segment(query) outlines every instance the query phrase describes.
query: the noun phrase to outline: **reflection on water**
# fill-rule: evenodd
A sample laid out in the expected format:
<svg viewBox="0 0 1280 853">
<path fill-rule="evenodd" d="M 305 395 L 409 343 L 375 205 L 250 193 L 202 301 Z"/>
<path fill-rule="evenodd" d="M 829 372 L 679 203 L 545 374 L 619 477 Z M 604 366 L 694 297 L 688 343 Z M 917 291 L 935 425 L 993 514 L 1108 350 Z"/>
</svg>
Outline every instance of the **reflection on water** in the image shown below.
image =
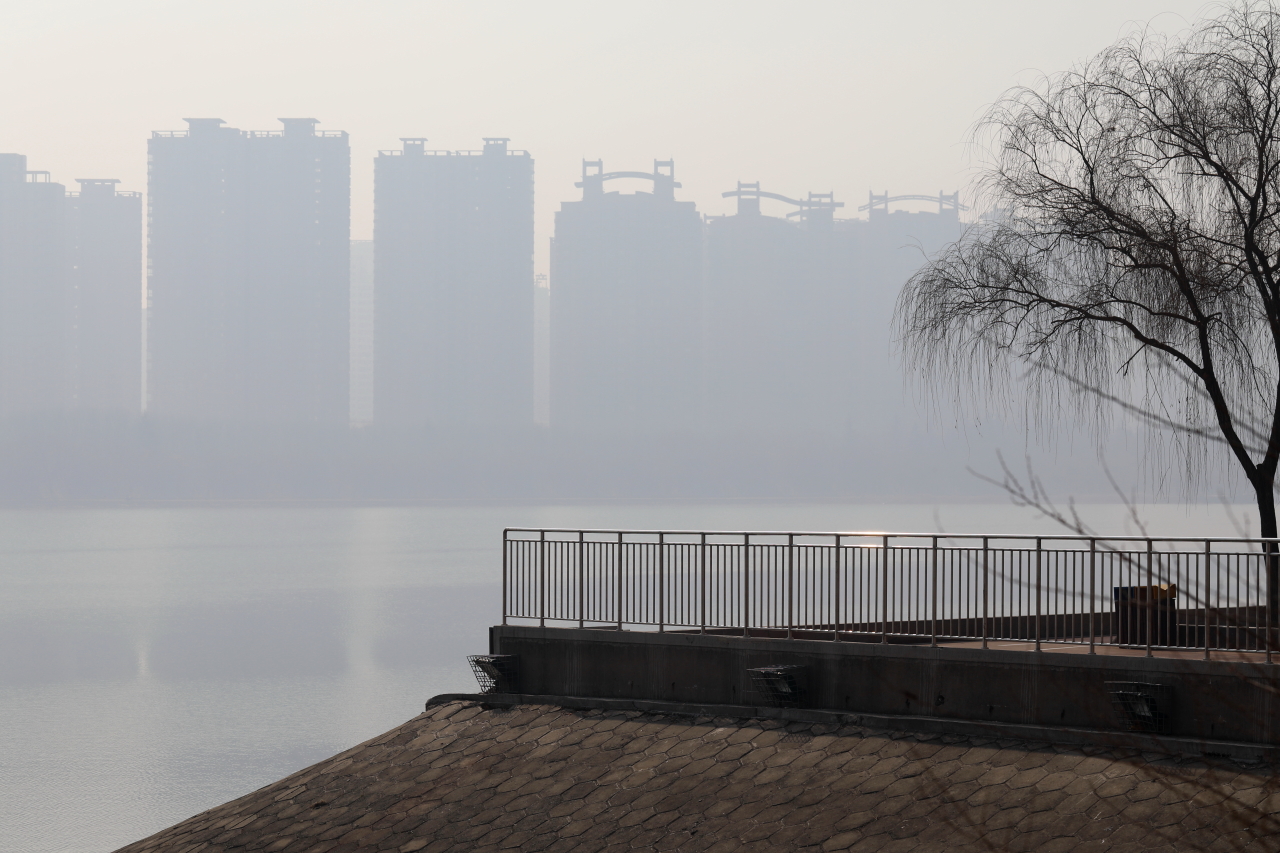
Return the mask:
<svg viewBox="0 0 1280 853">
<path fill-rule="evenodd" d="M 499 537 L 502 526 L 537 526 L 717 529 L 1059 532 L 1050 522 L 1006 505 L 894 506 L 704 505 L 699 506 L 318 508 L 277 507 L 14 510 L 0 512 L 0 736 L 0 836 L 4 848 L 32 853 L 104 853 L 378 734 L 414 715 L 431 695 L 474 688 L 464 655 L 486 650 L 486 627 L 498 618 Z M 1235 534 L 1224 510 L 1157 506 L 1142 510 L 1153 533 Z M 1083 507 L 1089 523 L 1110 533 L 1135 533 L 1121 506 Z"/>
</svg>

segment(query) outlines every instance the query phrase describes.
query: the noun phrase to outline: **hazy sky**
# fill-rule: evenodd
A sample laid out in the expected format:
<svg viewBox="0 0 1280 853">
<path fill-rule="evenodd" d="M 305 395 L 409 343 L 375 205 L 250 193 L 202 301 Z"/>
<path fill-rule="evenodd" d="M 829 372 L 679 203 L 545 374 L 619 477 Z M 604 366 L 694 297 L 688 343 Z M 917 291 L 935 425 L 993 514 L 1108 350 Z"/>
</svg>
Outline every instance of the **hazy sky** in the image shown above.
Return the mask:
<svg viewBox="0 0 1280 853">
<path fill-rule="evenodd" d="M 242 129 L 276 129 L 278 116 L 315 116 L 324 128 L 350 131 L 353 151 L 353 237 L 369 237 L 372 229 L 372 156 L 377 149 L 398 147 L 401 136 L 427 136 L 438 149 L 479 148 L 481 136 L 506 136 L 537 158 L 540 270 L 544 268 L 553 210 L 572 197 L 582 158 L 603 158 L 608 169 L 648 169 L 653 159 L 675 157 L 683 196 L 711 214 L 732 210 L 718 195 L 744 179 L 785 194 L 832 190 L 854 210 L 871 189 L 930 194 L 962 186 L 972 158 L 964 140 L 985 106 L 1009 86 L 1064 68 L 1108 44 L 1137 21 L 1155 20 L 1158 29 L 1178 30 L 1207 7 L 1194 0 L 1114 0 L 947 2 L 695 0 L 494 2 L 405 0 L 46 0 L 24 3 L 8 0 L 0 33 L 0 151 L 28 154 L 29 168 L 47 170 L 67 185 L 79 177 L 119 177 L 124 189 L 145 190 L 145 140 L 151 130 L 183 128 L 183 116 L 219 117 Z"/>
</svg>

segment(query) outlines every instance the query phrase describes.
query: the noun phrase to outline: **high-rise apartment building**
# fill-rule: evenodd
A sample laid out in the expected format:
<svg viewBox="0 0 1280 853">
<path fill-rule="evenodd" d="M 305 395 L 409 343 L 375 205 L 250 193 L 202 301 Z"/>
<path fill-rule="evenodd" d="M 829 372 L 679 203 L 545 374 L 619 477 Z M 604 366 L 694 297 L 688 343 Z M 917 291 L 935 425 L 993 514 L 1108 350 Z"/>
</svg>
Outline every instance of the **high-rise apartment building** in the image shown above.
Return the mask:
<svg viewBox="0 0 1280 853">
<path fill-rule="evenodd" d="M 81 190 L 68 196 L 70 258 L 75 310 L 75 393 L 78 410 L 136 416 L 142 409 L 142 193 L 116 191 L 116 179 L 77 179 Z"/>
<path fill-rule="evenodd" d="M 24 155 L 0 154 L 0 417 L 65 414 L 75 411 L 135 415 L 141 410 L 142 258 L 141 194 L 117 191 L 115 179 L 80 179 L 81 191 L 69 193 L 46 172 L 27 170 Z"/>
<path fill-rule="evenodd" d="M 160 417 L 184 420 L 343 426 L 349 421 L 349 353 L 350 149 L 345 131 L 317 131 L 315 118 L 281 119 L 282 131 L 243 131 L 225 126 L 221 119 L 187 119 L 188 131 L 154 132 L 149 143 L 149 271 L 148 380 L 149 408 Z"/>
<path fill-rule="evenodd" d="M 826 434 L 830 436 L 865 435 L 872 424 L 888 428 L 905 413 L 901 369 L 893 356 L 893 313 L 900 287 L 929 255 L 960 235 L 955 196 L 939 196 L 940 212 L 888 212 L 888 195 L 873 197 L 868 220 L 835 218 L 842 205 L 829 194 L 813 194 L 799 200 L 761 190 L 758 184 L 739 184 L 737 190 L 723 194 L 738 197 L 738 213 L 708 221 L 706 281 L 706 378 L 707 426 L 711 431 Z M 784 216 L 764 216 L 761 203 L 767 203 Z M 920 200 L 919 196 L 901 196 L 891 200 Z"/>
<path fill-rule="evenodd" d="M 653 172 L 605 172 L 601 161 L 585 161 L 581 183 L 582 200 L 563 203 L 556 217 L 551 256 L 551 425 L 558 429 L 612 432 L 669 432 L 696 429 L 701 420 L 702 280 L 703 223 L 693 202 L 677 201 L 673 161 L 655 161 Z M 630 193 L 606 192 L 605 183 L 617 179 L 638 179 L 651 182 L 651 191 Z"/>
<path fill-rule="evenodd" d="M 350 270 L 350 421 L 352 426 L 367 426 L 373 422 L 373 379 L 375 310 L 373 276 L 373 242 L 369 240 L 351 240 Z"/>
<path fill-rule="evenodd" d="M 25 155 L 0 154 L 0 417 L 71 411 L 75 400 L 74 352 L 74 307 L 68 258 L 70 241 L 64 185 L 50 181 L 49 172 L 28 171 Z"/>
<path fill-rule="evenodd" d="M 375 323 L 374 421 L 382 425 L 507 428 L 533 423 L 534 347 L 534 163 L 528 152 L 507 149 L 507 138 L 486 138 L 482 151 L 435 151 L 426 149 L 425 138 L 406 138 L 402 150 L 380 151 L 375 161 Z"/>
<path fill-rule="evenodd" d="M 861 284 L 842 261 L 841 241 L 833 232 L 833 211 L 840 204 L 823 195 L 799 200 L 760 190 L 759 184 L 739 184 L 737 191 L 737 215 L 710 218 L 707 225 L 705 391 L 707 427 L 714 432 L 779 433 L 840 432 L 847 426 L 852 376 L 861 368 L 852 356 L 852 321 Z M 784 216 L 764 215 L 762 201 Z"/>
</svg>

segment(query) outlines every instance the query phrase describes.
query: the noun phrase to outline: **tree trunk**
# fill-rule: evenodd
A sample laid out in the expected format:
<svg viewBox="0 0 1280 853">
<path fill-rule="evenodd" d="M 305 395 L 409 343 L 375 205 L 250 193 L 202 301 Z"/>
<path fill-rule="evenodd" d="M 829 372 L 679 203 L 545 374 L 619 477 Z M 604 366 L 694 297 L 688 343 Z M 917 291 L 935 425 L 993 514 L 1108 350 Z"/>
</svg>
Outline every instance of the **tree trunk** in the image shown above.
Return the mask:
<svg viewBox="0 0 1280 853">
<path fill-rule="evenodd" d="M 1266 647 L 1274 651 L 1276 647 L 1275 639 L 1276 621 L 1280 613 L 1280 550 L 1276 543 L 1266 543 L 1263 548 L 1266 555 L 1266 588 L 1267 626 Z M 1259 512 L 1260 528 L 1260 536 L 1265 539 L 1277 537 L 1277 519 L 1274 487 L 1272 482 L 1253 482 Z"/>
</svg>

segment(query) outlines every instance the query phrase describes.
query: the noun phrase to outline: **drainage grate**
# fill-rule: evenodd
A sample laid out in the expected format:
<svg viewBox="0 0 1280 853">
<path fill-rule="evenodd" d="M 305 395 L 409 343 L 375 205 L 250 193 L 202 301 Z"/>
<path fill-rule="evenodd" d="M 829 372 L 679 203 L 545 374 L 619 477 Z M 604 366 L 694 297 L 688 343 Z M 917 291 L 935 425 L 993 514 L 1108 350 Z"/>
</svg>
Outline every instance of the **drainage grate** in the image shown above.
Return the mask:
<svg viewBox="0 0 1280 853">
<path fill-rule="evenodd" d="M 1137 682 L 1104 682 L 1121 722 L 1131 731 L 1155 733 L 1168 733 L 1171 727 L 1173 690 L 1172 686 Z"/>
<path fill-rule="evenodd" d="M 764 704 L 774 707 L 800 707 L 804 701 L 806 691 L 804 681 L 804 674 L 806 667 L 799 665 L 774 665 L 747 670 L 751 680 L 753 691 Z"/>
<path fill-rule="evenodd" d="M 482 693 L 518 693 L 519 656 L 514 655 L 473 655 L 467 657 Z"/>
</svg>

